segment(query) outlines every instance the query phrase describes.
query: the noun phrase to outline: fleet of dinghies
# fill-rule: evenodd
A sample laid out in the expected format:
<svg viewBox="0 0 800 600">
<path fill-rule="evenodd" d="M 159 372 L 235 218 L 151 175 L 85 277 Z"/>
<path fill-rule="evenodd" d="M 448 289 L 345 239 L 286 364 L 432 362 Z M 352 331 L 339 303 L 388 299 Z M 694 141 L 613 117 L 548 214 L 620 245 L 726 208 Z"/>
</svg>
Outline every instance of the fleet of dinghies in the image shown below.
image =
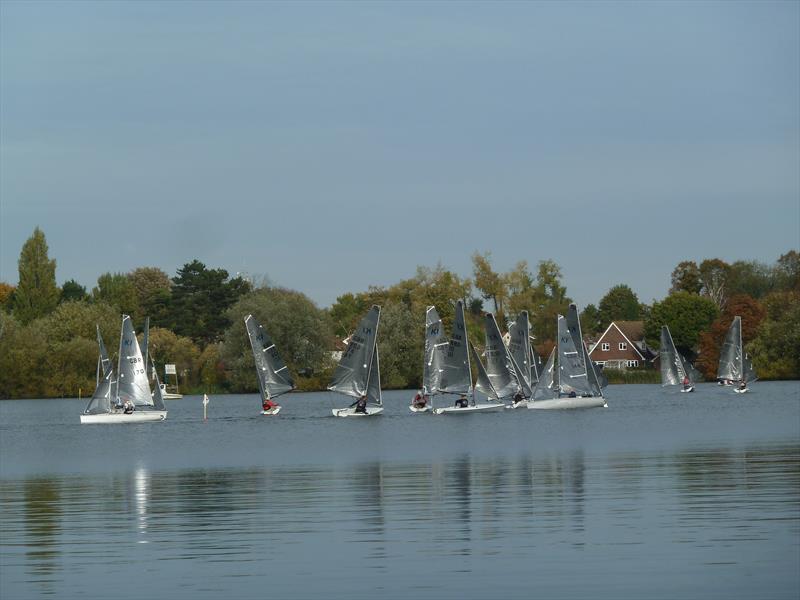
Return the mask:
<svg viewBox="0 0 800 600">
<path fill-rule="evenodd" d="M 603 392 L 609 381 L 591 359 L 582 336 L 577 306 L 570 304 L 566 315 L 557 315 L 557 342 L 544 364 L 533 348 L 528 311 L 523 311 L 509 323 L 508 342 L 504 341 L 494 315 L 486 312 L 484 319 L 485 364 L 468 338 L 463 300 L 455 303 L 453 329 L 448 338 L 436 307 L 430 306 L 426 309 L 422 386 L 408 407 L 414 413 L 463 414 L 493 411 L 504 408 L 559 409 L 608 407 Z M 115 370 L 97 326 L 98 356 L 95 391 L 80 419 L 81 423 L 131 423 L 166 420 L 163 389 L 148 351 L 149 320 L 145 325 L 142 345 L 138 343 L 130 316 L 123 315 L 117 366 Z M 381 308 L 375 304 L 367 313 L 349 338 L 328 390 L 354 400 L 346 407 L 332 408 L 333 415 L 339 417 L 367 417 L 383 413 L 380 377 L 380 362 L 377 342 Z M 277 415 L 282 408 L 273 400 L 295 389 L 294 382 L 271 337 L 253 315 L 247 315 L 244 320 L 253 355 L 260 392 L 262 415 Z M 719 385 L 734 385 L 737 393 L 748 392 L 748 383 L 756 380 L 756 374 L 742 344 L 741 318 L 736 315 L 727 333 L 721 352 L 718 374 Z M 676 348 L 668 327 L 663 325 L 661 333 L 660 366 L 663 386 L 681 386 L 680 392 L 692 392 L 701 376 Z M 155 383 L 152 393 L 147 375 L 148 362 L 152 365 Z"/>
</svg>

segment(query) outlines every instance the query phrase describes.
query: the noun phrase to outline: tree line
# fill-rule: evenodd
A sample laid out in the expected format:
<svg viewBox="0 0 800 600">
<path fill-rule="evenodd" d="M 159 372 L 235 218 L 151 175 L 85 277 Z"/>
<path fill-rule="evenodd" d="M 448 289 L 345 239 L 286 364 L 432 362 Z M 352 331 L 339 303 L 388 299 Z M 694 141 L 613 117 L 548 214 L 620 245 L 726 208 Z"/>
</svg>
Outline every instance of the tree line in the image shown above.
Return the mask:
<svg viewBox="0 0 800 600">
<path fill-rule="evenodd" d="M 253 282 L 194 260 L 179 267 L 173 277 L 156 267 L 139 267 L 127 273 L 103 273 L 90 291 L 74 280 L 56 285 L 56 260 L 50 258 L 44 233 L 37 227 L 20 251 L 18 286 L 0 282 L 0 398 L 53 397 L 91 394 L 94 387 L 97 355 L 95 324 L 112 353 L 119 343 L 121 313 L 130 314 L 138 328 L 150 316 L 150 351 L 161 374 L 165 363 L 176 364 L 183 391 L 256 392 L 253 360 L 242 318 L 251 312 L 267 328 L 302 390 L 324 389 L 335 366 L 333 355 L 372 303 L 383 306 L 379 337 L 382 382 L 385 389 L 420 386 L 425 308 L 435 304 L 448 329 L 452 321 L 454 299 L 466 302 L 468 333 L 477 346 L 483 345 L 482 316 L 485 310 L 494 312 L 502 329 L 520 310 L 529 310 L 538 353 L 546 356 L 554 345 L 556 314 L 564 314 L 570 302 L 559 265 L 552 260 L 540 260 L 533 269 L 523 260 L 505 273 L 494 268 L 490 252 L 472 254 L 472 277 L 463 277 L 442 266 L 418 267 L 414 276 L 387 287 L 370 286 L 366 291 L 344 293 L 328 308 L 319 308 L 302 292 Z M 800 254 L 792 249 L 770 266 L 754 261 L 725 262 L 718 258 L 678 263 L 672 274 L 669 295 L 649 305 L 642 303 L 627 284 L 613 285 L 597 304 L 585 306 L 580 317 L 584 333 L 596 337 L 614 320 L 644 320 L 647 343 L 657 350 L 661 325 L 668 324 L 678 349 L 693 358 L 706 377 L 714 378 L 721 342 L 734 315 L 742 315 L 744 343 L 761 378 L 800 378 Z"/>
</svg>

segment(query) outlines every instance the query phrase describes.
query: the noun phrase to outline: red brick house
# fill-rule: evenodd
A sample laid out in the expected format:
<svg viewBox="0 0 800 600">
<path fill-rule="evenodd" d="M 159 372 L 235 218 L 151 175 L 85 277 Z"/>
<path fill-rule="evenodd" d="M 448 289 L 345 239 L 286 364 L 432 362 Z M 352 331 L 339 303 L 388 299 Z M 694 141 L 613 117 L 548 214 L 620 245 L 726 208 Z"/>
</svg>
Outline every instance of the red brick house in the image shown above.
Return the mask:
<svg viewBox="0 0 800 600">
<path fill-rule="evenodd" d="M 657 357 L 657 353 L 648 347 L 644 339 L 644 321 L 614 321 L 591 347 L 589 353 L 591 360 L 597 364 L 609 368 L 623 369 L 633 368 L 652 367 L 653 360 Z"/>
</svg>

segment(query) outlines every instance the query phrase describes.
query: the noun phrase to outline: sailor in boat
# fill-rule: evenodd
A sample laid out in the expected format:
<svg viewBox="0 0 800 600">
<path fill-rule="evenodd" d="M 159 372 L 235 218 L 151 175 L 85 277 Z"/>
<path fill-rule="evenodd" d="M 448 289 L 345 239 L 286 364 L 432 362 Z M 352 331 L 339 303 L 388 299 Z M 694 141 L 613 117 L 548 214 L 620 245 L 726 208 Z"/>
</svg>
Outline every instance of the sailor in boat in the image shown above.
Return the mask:
<svg viewBox="0 0 800 600">
<path fill-rule="evenodd" d="M 568 395 L 569 398 L 576 398 L 577 396 L 575 390 L 571 390 Z"/>
<path fill-rule="evenodd" d="M 458 408 L 467 408 L 468 406 L 468 401 L 466 395 L 462 394 L 455 402 L 455 407 Z"/>
<path fill-rule="evenodd" d="M 355 413 L 363 414 L 367 414 L 367 396 L 363 395 L 355 404 Z"/>
<path fill-rule="evenodd" d="M 265 399 L 262 403 L 263 412 L 264 411 L 266 412 L 278 406 L 278 404 L 274 402 L 270 399 Z"/>
<path fill-rule="evenodd" d="M 520 391 L 517 391 L 513 398 L 513 404 L 516 405 L 524 401 L 524 398 Z"/>
<path fill-rule="evenodd" d="M 415 396 L 413 400 L 412 404 L 414 408 L 425 408 L 429 399 L 427 395 L 422 393 L 422 390 L 419 390 Z"/>
<path fill-rule="evenodd" d="M 135 411 L 135 406 L 130 400 L 126 400 L 122 407 L 124 415 L 125 414 L 131 414 Z"/>
<path fill-rule="evenodd" d="M 743 390 L 747 389 L 747 386 L 746 379 L 743 378 L 740 383 L 739 388 L 739 390 Z"/>
<path fill-rule="evenodd" d="M 682 383 L 683 387 L 684 390 L 688 390 L 691 386 L 688 376 L 684 376 Z"/>
</svg>

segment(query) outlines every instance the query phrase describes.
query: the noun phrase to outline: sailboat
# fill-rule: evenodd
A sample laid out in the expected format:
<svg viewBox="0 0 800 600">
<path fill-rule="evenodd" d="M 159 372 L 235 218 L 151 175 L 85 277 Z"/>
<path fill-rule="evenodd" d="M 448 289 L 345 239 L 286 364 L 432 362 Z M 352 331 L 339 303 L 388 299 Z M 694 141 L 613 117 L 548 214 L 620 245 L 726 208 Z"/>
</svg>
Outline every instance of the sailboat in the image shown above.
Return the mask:
<svg viewBox="0 0 800 600">
<path fill-rule="evenodd" d="M 270 402 L 275 398 L 294 389 L 294 383 L 285 364 L 278 353 L 276 348 L 270 337 L 253 315 L 249 314 L 244 319 L 253 354 L 261 395 L 262 415 L 275 415 L 280 412 L 281 406 Z"/>
<path fill-rule="evenodd" d="M 468 352 L 468 341 L 464 313 L 463 301 L 457 300 L 455 307 L 455 316 L 452 334 L 442 355 L 440 376 L 437 385 L 438 392 L 442 394 L 456 394 L 460 396 L 454 406 L 440 407 L 432 409 L 434 414 L 456 414 L 478 412 L 503 409 L 504 405 L 499 400 L 497 393 L 493 389 L 493 385 L 480 361 L 476 361 L 478 372 L 479 384 L 473 390 L 471 370 Z M 477 404 L 474 393 L 475 389 L 482 392 L 495 402 Z M 478 358 L 473 348 L 473 359 Z"/>
<path fill-rule="evenodd" d="M 738 393 L 744 393 L 748 391 L 747 384 L 756 380 L 757 376 L 748 357 L 744 351 L 742 337 L 741 316 L 735 316 L 723 342 L 717 376 L 719 385 L 739 385 L 733 390 Z"/>
<path fill-rule="evenodd" d="M 437 392 L 437 387 L 441 371 L 441 365 L 444 348 L 448 343 L 444 333 L 442 322 L 434 306 L 428 306 L 426 312 L 426 327 L 423 364 L 422 388 L 411 402 L 409 409 L 413 412 L 426 412 L 432 410 L 431 396 Z"/>
<path fill-rule="evenodd" d="M 695 382 L 700 378 L 699 374 L 689 362 L 677 350 L 675 346 L 670 331 L 667 325 L 662 326 L 660 344 L 660 363 L 662 382 L 662 386 L 673 385 L 681 385 L 680 391 L 684 393 L 694 392 Z"/>
<path fill-rule="evenodd" d="M 535 353 L 531 344 L 530 325 L 527 311 L 521 311 L 517 318 L 509 324 L 509 337 L 508 352 L 516 367 L 521 389 L 521 399 L 512 401 L 508 408 L 518 408 L 526 406 L 528 401 L 532 396 L 532 391 L 538 380 L 541 367 L 541 360 Z"/>
<path fill-rule="evenodd" d="M 379 360 L 377 344 L 377 334 L 380 318 L 380 306 L 374 305 L 360 323 L 350 339 L 346 349 L 334 373 L 333 380 L 327 389 L 341 394 L 356 398 L 356 402 L 345 408 L 332 409 L 333 415 L 339 417 L 356 416 L 360 417 L 380 414 L 383 410 L 380 385 Z M 362 409 L 357 405 L 361 402 L 365 403 Z"/>
<path fill-rule="evenodd" d="M 152 421 L 163 421 L 167 414 L 160 394 L 151 395 L 144 358 L 129 316 L 123 314 L 116 381 L 112 369 L 103 377 L 80 419 L 80 423 L 130 423 Z M 101 348 L 101 361 L 104 346 L 98 330 L 98 341 Z M 124 410 L 125 405 L 132 407 L 132 412 Z"/>
<path fill-rule="evenodd" d="M 558 314 L 558 340 L 556 349 L 551 354 L 545 367 L 545 371 L 534 389 L 532 400 L 528 402 L 528 409 L 557 409 L 603 407 L 607 405 L 602 393 L 602 379 L 597 373 L 580 336 L 580 328 L 576 313 L 569 319 L 573 327 L 569 327 L 567 320 L 564 316 Z M 576 347 L 576 339 L 580 345 Z"/>
<path fill-rule="evenodd" d="M 493 314 L 487 312 L 484 319 L 485 341 L 486 371 L 499 399 L 513 397 L 512 407 L 522 405 L 531 397 L 532 391 L 529 384 L 530 374 L 526 380 L 523 370 L 504 343 L 495 318 Z M 528 356 L 523 357 L 525 369 L 530 365 Z"/>
</svg>

